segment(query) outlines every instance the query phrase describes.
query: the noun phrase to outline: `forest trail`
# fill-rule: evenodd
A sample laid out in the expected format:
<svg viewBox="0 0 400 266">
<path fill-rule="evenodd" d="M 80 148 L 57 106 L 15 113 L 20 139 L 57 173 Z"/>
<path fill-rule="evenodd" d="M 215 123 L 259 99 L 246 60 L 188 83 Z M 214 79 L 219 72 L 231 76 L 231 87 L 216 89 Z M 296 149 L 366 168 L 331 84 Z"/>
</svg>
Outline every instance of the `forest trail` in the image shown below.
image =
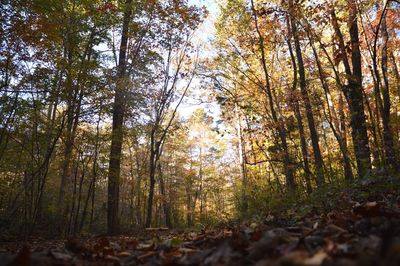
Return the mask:
<svg viewBox="0 0 400 266">
<path fill-rule="evenodd" d="M 0 5 L 0 265 L 26 266 L 31 265 L 273 265 L 277 266 L 304 265 L 383 266 L 400 264 L 400 0 L 282 0 L 3 0 Z"/>
<path fill-rule="evenodd" d="M 368 187 L 362 190 L 348 190 L 341 193 L 334 199 L 335 205 L 333 209 L 325 212 L 315 209 L 297 219 L 284 218 L 268 215 L 262 223 L 245 223 L 222 228 L 206 229 L 196 232 L 179 232 L 179 230 L 144 230 L 134 235 L 111 236 L 99 236 L 84 240 L 76 239 L 47 241 L 38 239 L 24 245 L 19 242 L 1 242 L 0 265 L 161 265 L 290 265 L 350 265 L 383 265 L 387 266 L 400 264 L 400 191 L 395 189 L 387 189 L 368 196 L 368 200 L 359 201 L 355 200 L 362 192 L 368 191 Z M 294 218 L 296 210 L 289 210 Z"/>
</svg>

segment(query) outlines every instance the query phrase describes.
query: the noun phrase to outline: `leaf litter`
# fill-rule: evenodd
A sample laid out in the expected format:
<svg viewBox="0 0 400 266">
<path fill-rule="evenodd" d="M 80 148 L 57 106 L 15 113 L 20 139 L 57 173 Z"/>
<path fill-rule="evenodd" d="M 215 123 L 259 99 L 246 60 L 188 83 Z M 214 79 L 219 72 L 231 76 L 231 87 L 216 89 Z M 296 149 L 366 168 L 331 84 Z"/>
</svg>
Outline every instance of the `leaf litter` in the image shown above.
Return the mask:
<svg viewBox="0 0 400 266">
<path fill-rule="evenodd" d="M 336 207 L 328 212 L 312 210 L 296 221 L 286 222 L 269 214 L 262 223 L 245 223 L 231 227 L 202 230 L 198 232 L 178 233 L 172 230 L 153 231 L 148 238 L 129 236 L 102 236 L 85 239 L 72 238 L 67 240 L 56 240 L 52 241 L 38 240 L 23 244 L 16 242 L 0 242 L 0 265 L 16 265 L 20 266 L 37 265 L 152 265 L 180 265 L 184 266 L 199 265 L 215 265 L 298 266 L 339 265 L 346 266 L 371 265 L 400 266 L 400 196 L 397 190 L 382 193 L 373 200 L 355 201 L 350 193 L 341 193 Z"/>
</svg>

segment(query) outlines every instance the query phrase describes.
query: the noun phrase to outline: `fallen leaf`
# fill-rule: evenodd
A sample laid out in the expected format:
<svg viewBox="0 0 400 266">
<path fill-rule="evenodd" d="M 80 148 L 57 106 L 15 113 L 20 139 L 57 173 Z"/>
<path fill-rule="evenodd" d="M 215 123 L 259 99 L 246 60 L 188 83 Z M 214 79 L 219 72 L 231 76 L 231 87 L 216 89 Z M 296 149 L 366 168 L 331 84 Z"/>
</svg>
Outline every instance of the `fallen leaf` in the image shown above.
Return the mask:
<svg viewBox="0 0 400 266">
<path fill-rule="evenodd" d="M 157 253 L 154 251 L 150 251 L 146 253 L 137 257 L 137 258 L 139 261 L 143 261 L 149 257 L 153 256 Z"/>
<path fill-rule="evenodd" d="M 150 242 L 152 243 L 146 243 L 148 244 L 141 243 L 136 246 L 136 248 L 137 250 L 146 251 L 154 250 L 155 249 L 155 245 L 154 242 Z"/>
<path fill-rule="evenodd" d="M 127 257 L 133 255 L 129 252 L 125 251 L 121 252 L 120 252 L 115 255 L 118 257 Z"/>
<path fill-rule="evenodd" d="M 72 256 L 68 254 L 54 251 L 51 251 L 50 253 L 52 257 L 53 257 L 57 260 L 61 260 L 66 261 L 72 260 Z"/>
<path fill-rule="evenodd" d="M 109 262 L 113 262 L 119 265 L 120 261 L 121 260 L 117 257 L 110 255 L 108 255 L 104 257 L 105 260 Z"/>
<path fill-rule="evenodd" d="M 304 260 L 303 265 L 312 266 L 316 266 L 321 265 L 324 261 L 325 260 L 329 258 L 329 256 L 325 251 L 321 250 L 315 254 L 311 257 Z"/>
</svg>

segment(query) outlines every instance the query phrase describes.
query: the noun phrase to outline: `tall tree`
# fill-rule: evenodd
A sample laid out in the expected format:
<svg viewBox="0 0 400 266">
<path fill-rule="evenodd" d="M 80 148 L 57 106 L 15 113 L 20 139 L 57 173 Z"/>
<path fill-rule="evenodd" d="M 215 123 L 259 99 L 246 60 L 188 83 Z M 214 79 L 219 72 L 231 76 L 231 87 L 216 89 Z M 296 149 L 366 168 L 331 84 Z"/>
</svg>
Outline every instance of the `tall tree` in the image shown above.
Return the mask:
<svg viewBox="0 0 400 266">
<path fill-rule="evenodd" d="M 357 165 L 357 172 L 360 178 L 361 177 L 365 176 L 371 169 L 370 151 L 366 123 L 366 119 L 364 111 L 364 98 L 362 84 L 362 71 L 360 47 L 358 28 L 357 9 L 356 1 L 349 1 L 348 6 L 349 14 L 348 21 L 350 38 L 351 56 L 352 69 L 351 69 L 343 36 L 339 25 L 333 5 L 330 11 L 332 20 L 332 24 L 338 39 L 341 56 L 345 69 L 347 80 L 347 84 L 342 87 L 344 93 L 350 109 L 350 123 L 352 131 L 353 145 L 356 157 Z"/>
<path fill-rule="evenodd" d="M 273 121 L 278 133 L 279 138 L 283 155 L 284 166 L 286 179 L 286 184 L 289 191 L 294 191 L 296 185 L 294 177 L 293 169 L 292 160 L 290 156 L 287 141 L 287 136 L 285 127 L 281 117 L 279 118 L 275 108 L 274 103 L 273 96 L 270 84 L 270 77 L 268 71 L 266 60 L 265 50 L 264 43 L 264 38 L 259 28 L 257 13 L 254 3 L 254 0 L 251 0 L 251 6 L 252 12 L 254 19 L 255 26 L 258 37 L 258 48 L 261 54 L 261 63 L 264 75 L 265 81 L 265 91 L 267 96 L 270 109 L 272 116 Z"/>
<path fill-rule="evenodd" d="M 324 170 L 323 161 L 319 145 L 319 138 L 316 127 L 313 112 L 307 87 L 306 76 L 301 46 L 300 43 L 297 29 L 296 20 L 296 14 L 298 11 L 296 7 L 293 3 L 293 0 L 289 0 L 289 10 L 291 26 L 295 49 L 298 66 L 300 81 L 300 88 L 303 102 L 304 102 L 306 114 L 313 150 L 314 158 L 316 166 L 317 185 L 320 189 L 324 183 Z"/>
<path fill-rule="evenodd" d="M 390 1 L 386 1 L 383 8 L 381 16 L 381 28 L 382 36 L 381 61 L 381 65 L 383 80 L 382 94 L 383 96 L 383 111 L 382 115 L 384 147 L 386 159 L 388 165 L 391 170 L 398 169 L 399 165 L 396 157 L 392 131 L 390 121 L 391 110 L 390 93 L 390 88 L 388 70 L 388 48 L 389 36 L 387 26 L 387 11 L 390 5 Z M 376 40 L 379 36 L 375 36 Z"/>
<path fill-rule="evenodd" d="M 125 101 L 128 82 L 126 73 L 127 67 L 128 39 L 129 41 L 129 28 L 132 12 L 132 0 L 126 0 L 124 7 L 124 11 L 121 38 L 117 71 L 117 80 L 115 88 L 115 93 L 114 97 L 111 140 L 111 146 L 109 164 L 108 185 L 107 230 L 109 234 L 116 234 L 119 230 L 119 188 L 120 182 L 121 160 L 123 137 L 123 128 L 125 113 Z"/>
<path fill-rule="evenodd" d="M 290 24 L 290 20 L 291 19 L 287 18 L 288 32 L 288 44 L 289 52 L 292 64 L 293 70 L 292 101 L 293 108 L 294 112 L 297 122 L 297 126 L 299 131 L 301 152 L 302 154 L 304 173 L 306 182 L 306 186 L 308 193 L 312 193 L 311 178 L 311 172 L 309 162 L 309 158 L 304 127 L 303 123 L 303 119 L 300 111 L 300 107 L 297 90 L 298 80 L 298 76 L 297 65 L 291 42 L 292 34 Z"/>
<path fill-rule="evenodd" d="M 186 41 L 182 44 L 178 42 L 171 37 L 169 41 L 169 48 L 167 57 L 164 66 L 164 71 L 161 84 L 156 83 L 156 86 L 162 86 L 156 93 L 155 101 L 153 104 L 152 114 L 153 118 L 150 135 L 149 173 L 149 182 L 150 180 L 146 220 L 146 227 L 150 227 L 152 222 L 154 189 L 156 184 L 156 171 L 159 165 L 162 154 L 165 141 L 173 123 L 179 107 L 187 93 L 194 77 L 197 66 L 197 58 L 195 58 L 194 68 L 184 72 L 184 65 L 189 55 L 190 45 L 190 38 L 188 35 Z M 189 78 L 184 86 L 180 95 L 178 95 L 178 83 L 182 75 L 187 75 Z M 178 98 L 177 103 L 172 108 L 172 112 L 169 112 L 172 105 L 177 96 Z M 168 206 L 164 206 L 164 210 L 169 211 Z M 179 51 L 175 55 L 175 50 Z M 175 57 L 176 61 L 172 61 Z M 170 216 L 167 212 L 166 216 Z M 161 185 L 164 183 L 161 180 Z"/>
</svg>

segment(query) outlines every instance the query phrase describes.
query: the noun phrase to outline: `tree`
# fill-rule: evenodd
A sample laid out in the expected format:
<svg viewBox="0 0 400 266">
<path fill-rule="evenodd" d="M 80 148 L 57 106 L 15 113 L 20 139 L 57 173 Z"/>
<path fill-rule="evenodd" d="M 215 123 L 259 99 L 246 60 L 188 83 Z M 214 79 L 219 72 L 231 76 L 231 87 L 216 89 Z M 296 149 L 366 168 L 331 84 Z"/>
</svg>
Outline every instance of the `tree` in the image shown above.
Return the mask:
<svg viewBox="0 0 400 266">
<path fill-rule="evenodd" d="M 132 13 L 132 0 L 127 0 L 125 3 L 124 10 L 121 40 L 119 52 L 119 58 L 117 72 L 117 81 L 114 99 L 113 110 L 113 118 L 111 138 L 111 145 L 109 169 L 108 190 L 107 226 L 107 230 L 109 234 L 116 234 L 119 230 L 118 212 L 119 208 L 119 187 L 121 156 L 123 137 L 123 127 L 125 112 L 125 99 L 127 83 L 127 78 L 126 74 L 128 45 L 129 25 Z"/>
<path fill-rule="evenodd" d="M 364 98 L 362 88 L 362 72 L 360 46 L 358 29 L 357 10 L 357 6 L 355 1 L 350 1 L 348 6 L 349 10 L 349 15 L 348 19 L 349 23 L 349 29 L 351 49 L 351 54 L 352 70 L 351 70 L 342 33 L 340 29 L 334 8 L 332 6 L 330 11 L 332 19 L 332 24 L 339 42 L 339 47 L 345 70 L 348 84 L 343 86 L 342 88 L 349 106 L 353 143 L 357 164 L 358 176 L 363 177 L 371 168 L 370 150 L 369 146 L 364 109 Z"/>
<path fill-rule="evenodd" d="M 265 90 L 267 95 L 271 113 L 272 117 L 274 123 L 277 128 L 278 134 L 281 142 L 281 146 L 283 155 L 285 173 L 286 179 L 286 183 L 288 190 L 293 191 L 296 186 L 293 173 L 293 168 L 288 148 L 287 141 L 286 130 L 283 122 L 281 118 L 279 120 L 276 110 L 275 112 L 274 102 L 270 85 L 270 78 L 267 67 L 264 46 L 264 39 L 258 26 L 257 12 L 254 5 L 254 1 L 251 0 L 251 6 L 254 18 L 255 25 L 259 40 L 259 48 L 261 55 L 261 62 L 265 77 Z"/>
<path fill-rule="evenodd" d="M 163 146 L 174 120 L 179 107 L 187 93 L 193 79 L 197 66 L 196 57 L 193 69 L 189 70 L 185 73 L 183 68 L 190 48 L 189 37 L 180 48 L 175 46 L 179 44 L 172 43 L 174 39 L 170 39 L 170 46 L 164 68 L 164 74 L 161 80 L 161 84 L 155 84 L 161 87 L 156 94 L 155 102 L 153 103 L 152 124 L 150 135 L 149 175 L 150 181 L 146 221 L 146 227 L 150 227 L 152 219 L 153 198 L 156 179 L 155 179 L 157 167 L 161 167 L 159 161 L 163 151 Z M 176 103 L 171 112 L 168 110 L 177 96 L 178 83 L 180 79 L 179 77 L 185 75 L 189 77 L 187 83 L 183 88 Z M 168 210 L 168 206 L 163 207 L 167 211 L 166 215 L 167 219 L 167 226 L 171 227 Z M 163 188 L 163 181 L 160 175 L 160 183 Z M 178 52 L 176 55 L 173 53 L 176 48 Z M 171 61 L 176 57 L 176 62 Z"/>
<path fill-rule="evenodd" d="M 316 164 L 317 180 L 317 184 L 320 189 L 324 183 L 324 170 L 323 161 L 319 145 L 319 137 L 316 128 L 313 113 L 308 91 L 307 89 L 305 71 L 302 52 L 298 35 L 296 21 L 296 14 L 298 11 L 294 5 L 292 0 L 289 0 L 288 9 L 290 19 L 291 29 L 294 41 L 295 49 L 299 72 L 300 82 L 300 87 L 306 111 L 306 115 L 311 138 L 313 150 L 314 158 Z"/>
</svg>

